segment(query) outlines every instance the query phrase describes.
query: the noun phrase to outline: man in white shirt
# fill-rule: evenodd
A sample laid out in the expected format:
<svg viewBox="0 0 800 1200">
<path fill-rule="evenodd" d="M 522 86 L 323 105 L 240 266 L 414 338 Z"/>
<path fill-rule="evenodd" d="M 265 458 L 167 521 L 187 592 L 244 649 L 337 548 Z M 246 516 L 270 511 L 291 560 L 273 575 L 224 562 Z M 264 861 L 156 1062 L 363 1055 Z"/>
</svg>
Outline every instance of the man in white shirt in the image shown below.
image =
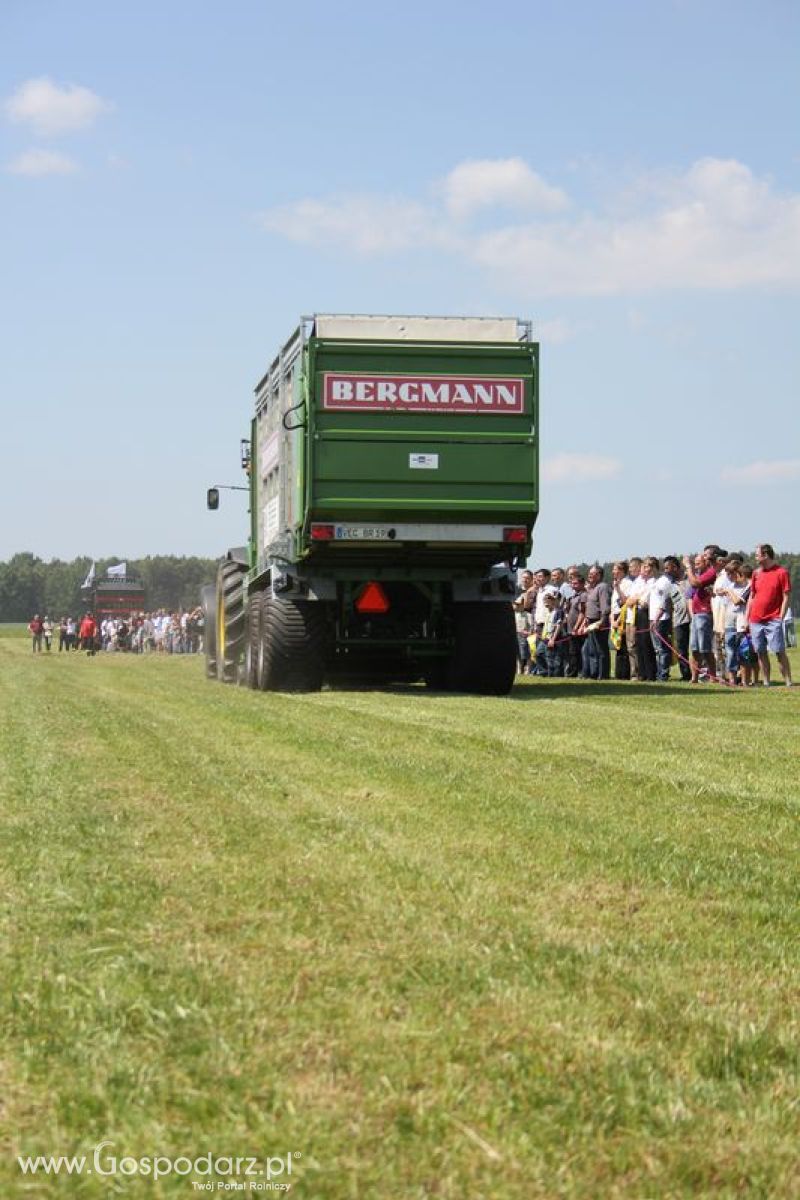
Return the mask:
<svg viewBox="0 0 800 1200">
<path fill-rule="evenodd" d="M 565 600 L 571 599 L 574 594 L 574 590 L 566 580 L 564 568 L 558 567 L 553 569 L 551 573 L 550 584 L 557 589 L 561 597 Z"/>
<path fill-rule="evenodd" d="M 718 562 L 723 561 L 724 565 L 718 574 L 712 590 L 711 606 L 712 610 L 712 624 L 714 640 L 714 652 L 718 678 L 725 678 L 727 657 L 725 646 L 725 632 L 727 628 L 730 604 L 729 595 L 735 574 L 743 559 L 737 555 L 727 558 L 722 550 L 718 556 Z"/>
<path fill-rule="evenodd" d="M 546 658 L 546 649 L 543 638 L 543 631 L 547 613 L 545 602 L 545 594 L 550 585 L 551 571 L 545 568 L 539 568 L 535 573 L 535 582 L 537 589 L 533 615 L 533 623 L 536 642 L 536 650 L 534 658 L 534 673 L 543 675 L 547 673 Z"/>
<path fill-rule="evenodd" d="M 672 645 L 670 640 L 672 631 L 672 581 L 666 572 L 659 574 L 660 565 L 657 559 L 650 557 L 647 561 L 656 577 L 649 596 L 649 615 L 651 631 L 651 639 L 656 661 L 656 680 L 660 682 L 668 682 L 672 658 Z"/>
<path fill-rule="evenodd" d="M 520 675 L 528 672 L 531 659 L 531 653 L 528 639 L 532 632 L 532 619 L 530 609 L 530 590 L 533 586 L 534 580 L 533 574 L 530 570 L 524 569 L 520 577 L 516 597 L 513 604 L 518 644 L 518 667 Z"/>
<path fill-rule="evenodd" d="M 628 680 L 630 676 L 630 664 L 625 634 L 624 620 L 621 616 L 623 606 L 627 600 L 633 580 L 628 576 L 628 560 L 618 560 L 612 565 L 611 582 L 611 609 L 610 614 L 611 640 L 616 652 L 615 656 L 614 677 L 618 680 Z"/>
<path fill-rule="evenodd" d="M 533 618 L 537 636 L 541 636 L 541 631 L 545 621 L 547 613 L 544 601 L 545 597 L 545 588 L 549 585 L 551 573 L 549 569 L 541 568 L 535 572 L 535 582 L 538 588 L 537 592 Z"/>
</svg>

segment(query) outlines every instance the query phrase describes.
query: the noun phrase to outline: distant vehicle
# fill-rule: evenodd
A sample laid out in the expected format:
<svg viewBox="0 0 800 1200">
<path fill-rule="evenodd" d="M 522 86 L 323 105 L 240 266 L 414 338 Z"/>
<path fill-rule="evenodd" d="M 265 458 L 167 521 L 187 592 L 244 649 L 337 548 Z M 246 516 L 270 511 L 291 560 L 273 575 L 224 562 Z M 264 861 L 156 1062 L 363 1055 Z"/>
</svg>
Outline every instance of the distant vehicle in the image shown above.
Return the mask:
<svg viewBox="0 0 800 1200">
<path fill-rule="evenodd" d="M 204 589 L 206 666 L 209 677 L 267 690 L 314 691 L 328 677 L 383 682 L 424 679 L 429 686 L 498 696 L 510 692 L 516 671 L 516 638 L 512 607 L 516 566 L 527 559 L 538 508 L 538 345 L 530 340 L 530 325 L 513 319 L 350 316 L 318 316 L 302 320 L 257 385 L 250 439 L 243 440 L 243 465 L 249 474 L 250 530 L 248 546 L 227 550 L 214 585 Z M 208 508 L 219 507 L 219 487 L 208 491 Z"/>
<path fill-rule="evenodd" d="M 84 606 L 92 611 L 98 623 L 106 618 L 123 618 L 127 621 L 135 614 L 144 611 L 146 594 L 142 580 L 132 572 L 128 572 L 123 575 L 95 577 L 85 583 L 81 590 Z"/>
</svg>

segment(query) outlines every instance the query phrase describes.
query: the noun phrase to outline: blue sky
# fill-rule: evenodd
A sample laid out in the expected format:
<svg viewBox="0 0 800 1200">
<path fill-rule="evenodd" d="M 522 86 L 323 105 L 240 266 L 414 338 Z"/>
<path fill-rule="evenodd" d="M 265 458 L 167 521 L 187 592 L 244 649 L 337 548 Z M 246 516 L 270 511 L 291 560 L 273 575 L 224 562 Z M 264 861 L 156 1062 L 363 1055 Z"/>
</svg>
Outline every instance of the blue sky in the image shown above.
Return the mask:
<svg viewBox="0 0 800 1200">
<path fill-rule="evenodd" d="M 211 482 L 240 483 L 237 440 L 248 431 L 253 385 L 300 315 L 316 311 L 514 315 L 531 318 L 542 345 L 541 416 L 542 489 L 533 560 L 540 563 L 688 549 L 712 540 L 749 550 L 759 539 L 799 550 L 800 472 L 798 293 L 800 286 L 800 9 L 791 3 L 405 3 L 129 3 L 5 0 L 0 6 L 0 407 L 0 559 L 24 549 L 50 556 L 219 552 L 244 537 L 244 501 L 231 492 L 216 515 L 204 510 L 204 489 Z"/>
</svg>

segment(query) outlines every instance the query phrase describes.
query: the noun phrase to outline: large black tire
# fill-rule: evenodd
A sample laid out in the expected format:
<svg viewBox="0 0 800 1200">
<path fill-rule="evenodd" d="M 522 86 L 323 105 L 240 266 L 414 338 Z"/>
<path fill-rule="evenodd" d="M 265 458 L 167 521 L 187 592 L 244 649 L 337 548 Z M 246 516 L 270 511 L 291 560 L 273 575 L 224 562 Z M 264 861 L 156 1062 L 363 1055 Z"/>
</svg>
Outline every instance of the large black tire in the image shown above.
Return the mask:
<svg viewBox="0 0 800 1200">
<path fill-rule="evenodd" d="M 503 696 L 510 692 L 515 681 L 517 662 L 517 639 L 512 604 L 498 601 L 461 603 L 454 606 L 455 645 L 450 670 L 450 685 L 453 690 L 483 695 Z"/>
<path fill-rule="evenodd" d="M 447 658 L 436 658 L 427 662 L 422 673 L 423 680 L 428 690 L 439 691 L 447 690 L 450 685 L 450 664 Z"/>
<path fill-rule="evenodd" d="M 214 585 L 206 585 L 201 590 L 201 601 L 204 617 L 203 640 L 206 678 L 216 680 L 217 676 L 216 619 L 216 590 Z"/>
<path fill-rule="evenodd" d="M 319 691 L 323 682 L 325 663 L 326 631 L 325 609 L 320 602 L 302 602 L 276 597 L 268 590 L 262 594 L 260 632 L 257 673 L 258 685 L 262 690 L 296 692 Z"/>
<path fill-rule="evenodd" d="M 262 595 L 258 592 L 249 594 L 247 608 L 247 629 L 243 678 L 242 682 L 252 689 L 258 688 L 259 647 L 261 635 L 261 617 Z"/>
<path fill-rule="evenodd" d="M 226 560 L 220 564 L 217 579 L 217 616 L 216 627 L 217 677 L 221 682 L 238 683 L 239 663 L 244 649 L 245 635 L 244 582 L 246 571 L 242 563 Z"/>
</svg>

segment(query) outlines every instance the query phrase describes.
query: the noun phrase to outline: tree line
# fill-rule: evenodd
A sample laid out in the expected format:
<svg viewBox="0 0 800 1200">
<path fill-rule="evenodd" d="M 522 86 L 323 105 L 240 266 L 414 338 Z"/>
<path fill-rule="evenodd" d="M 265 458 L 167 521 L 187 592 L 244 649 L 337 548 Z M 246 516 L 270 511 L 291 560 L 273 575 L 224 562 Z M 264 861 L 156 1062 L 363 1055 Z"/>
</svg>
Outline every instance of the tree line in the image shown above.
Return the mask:
<svg viewBox="0 0 800 1200">
<path fill-rule="evenodd" d="M 27 622 L 33 614 L 47 615 L 56 620 L 65 615 L 78 616 L 86 609 L 80 589 L 94 561 L 87 556 L 67 561 L 55 559 L 46 562 L 29 551 L 15 554 L 8 562 L 0 562 L 0 622 Z M 168 555 L 126 560 L 129 574 L 136 575 L 144 584 L 147 610 L 152 611 L 162 608 L 173 611 L 195 607 L 199 602 L 201 586 L 215 581 L 217 565 L 216 559 Z M 116 556 L 96 561 L 96 575 L 98 579 L 104 578 L 108 567 L 120 561 Z"/>
<path fill-rule="evenodd" d="M 92 559 L 87 556 L 67 561 L 56 559 L 46 562 L 30 552 L 23 552 L 0 564 L 0 622 L 27 622 L 35 612 L 58 620 L 63 615 L 77 616 L 85 608 L 80 588 L 91 567 Z M 199 601 L 201 587 L 215 581 L 217 565 L 216 559 L 167 555 L 127 560 L 129 571 L 144 582 L 147 609 L 151 611 L 162 608 L 172 611 L 194 607 Z M 795 611 L 800 610 L 800 554 L 778 553 L 778 561 L 787 568 L 791 576 Z M 97 578 L 103 578 L 108 567 L 121 560 L 113 557 L 96 561 Z M 606 565 L 606 579 L 610 578 L 610 563 Z"/>
</svg>

